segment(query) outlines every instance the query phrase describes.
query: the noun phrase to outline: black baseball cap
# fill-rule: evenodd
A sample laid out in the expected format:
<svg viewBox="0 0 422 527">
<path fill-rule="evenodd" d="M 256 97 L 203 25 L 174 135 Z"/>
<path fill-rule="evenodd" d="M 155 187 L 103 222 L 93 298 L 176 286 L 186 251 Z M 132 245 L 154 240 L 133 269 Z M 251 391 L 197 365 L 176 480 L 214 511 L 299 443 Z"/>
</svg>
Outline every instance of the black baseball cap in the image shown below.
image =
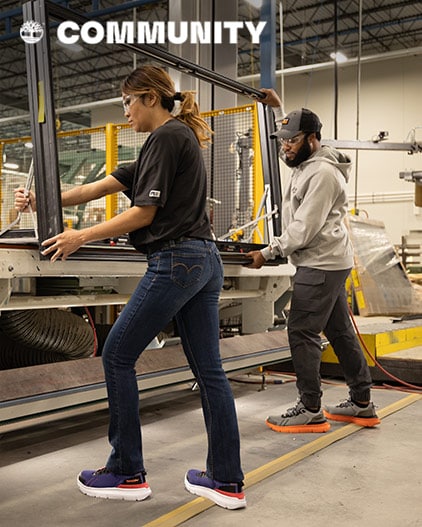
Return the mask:
<svg viewBox="0 0 422 527">
<path fill-rule="evenodd" d="M 303 107 L 302 109 L 293 111 L 283 118 L 280 129 L 271 134 L 271 138 L 289 139 L 297 135 L 302 132 L 309 133 L 316 132 L 320 132 L 322 125 L 318 116 L 310 110 Z"/>
</svg>

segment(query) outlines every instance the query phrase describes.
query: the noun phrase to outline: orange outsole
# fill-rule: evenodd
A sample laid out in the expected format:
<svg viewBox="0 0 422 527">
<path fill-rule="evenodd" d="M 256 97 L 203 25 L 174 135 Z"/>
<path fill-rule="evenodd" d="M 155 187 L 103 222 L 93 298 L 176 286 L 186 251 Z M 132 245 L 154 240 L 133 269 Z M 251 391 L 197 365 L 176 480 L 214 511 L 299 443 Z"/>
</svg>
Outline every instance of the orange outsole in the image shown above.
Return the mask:
<svg viewBox="0 0 422 527">
<path fill-rule="evenodd" d="M 299 425 L 293 426 L 281 426 L 273 424 L 266 420 L 266 425 L 274 431 L 281 433 L 318 433 L 327 432 L 330 428 L 330 424 L 326 422 L 318 424 Z"/>
<path fill-rule="evenodd" d="M 373 427 L 380 424 L 381 420 L 377 417 L 365 418 L 362 417 L 346 416 L 335 414 L 331 414 L 324 410 L 323 412 L 326 418 L 332 420 L 336 421 L 353 423 L 365 427 Z"/>
</svg>

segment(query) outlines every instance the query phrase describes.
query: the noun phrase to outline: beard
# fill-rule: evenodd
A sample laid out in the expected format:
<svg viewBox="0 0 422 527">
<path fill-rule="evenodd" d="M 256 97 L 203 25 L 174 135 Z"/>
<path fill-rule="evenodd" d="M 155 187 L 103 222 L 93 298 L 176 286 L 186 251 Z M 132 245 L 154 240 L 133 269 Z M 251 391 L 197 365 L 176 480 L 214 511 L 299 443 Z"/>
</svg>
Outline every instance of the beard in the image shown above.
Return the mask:
<svg viewBox="0 0 422 527">
<path fill-rule="evenodd" d="M 292 168 L 296 167 L 302 163 L 302 162 L 307 160 L 312 154 L 311 147 L 309 143 L 306 137 L 302 146 L 298 151 L 293 159 L 288 159 L 285 153 L 283 153 L 282 159 L 288 167 Z"/>
</svg>

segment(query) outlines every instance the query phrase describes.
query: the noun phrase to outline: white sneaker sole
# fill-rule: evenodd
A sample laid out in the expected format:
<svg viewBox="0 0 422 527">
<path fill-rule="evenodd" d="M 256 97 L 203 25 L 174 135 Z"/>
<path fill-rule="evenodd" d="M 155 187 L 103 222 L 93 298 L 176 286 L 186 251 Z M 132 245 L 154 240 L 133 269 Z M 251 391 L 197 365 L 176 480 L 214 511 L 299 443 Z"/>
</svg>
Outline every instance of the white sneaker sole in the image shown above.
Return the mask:
<svg viewBox="0 0 422 527">
<path fill-rule="evenodd" d="M 185 475 L 185 482 L 184 480 L 185 487 L 189 492 L 195 495 L 206 498 L 212 501 L 221 507 L 232 510 L 246 507 L 246 497 L 240 498 L 229 496 L 220 491 L 215 490 L 205 487 L 191 484 Z"/>
<path fill-rule="evenodd" d="M 91 487 L 84 485 L 77 477 L 77 484 L 79 489 L 82 493 L 91 497 L 94 497 L 106 499 L 116 499 L 130 501 L 142 501 L 151 495 L 152 491 L 148 484 L 143 487 L 131 489 L 111 487 L 112 488 L 103 488 Z"/>
</svg>

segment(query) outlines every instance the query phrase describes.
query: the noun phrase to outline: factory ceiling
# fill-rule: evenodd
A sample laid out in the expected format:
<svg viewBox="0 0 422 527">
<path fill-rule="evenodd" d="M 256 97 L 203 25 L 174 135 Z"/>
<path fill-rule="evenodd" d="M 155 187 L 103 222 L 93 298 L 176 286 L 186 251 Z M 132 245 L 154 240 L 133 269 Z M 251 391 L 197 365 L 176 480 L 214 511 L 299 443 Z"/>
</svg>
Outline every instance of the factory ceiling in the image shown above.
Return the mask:
<svg viewBox="0 0 422 527">
<path fill-rule="evenodd" d="M 351 59 L 404 52 L 420 54 L 422 50 L 422 5 L 420 0 L 285 0 L 275 1 L 276 13 L 277 69 L 302 68 L 332 61 L 331 55 L 336 49 Z M 68 47 L 61 45 L 56 36 L 57 23 L 53 19 L 50 33 L 55 104 L 57 108 L 70 108 L 60 114 L 62 129 L 75 129 L 91 125 L 89 104 L 118 97 L 120 81 L 134 66 L 134 54 L 116 45 L 89 45 L 80 40 L 77 46 Z M 21 1 L 0 0 L 0 138 L 21 136 L 29 133 L 28 107 L 25 45 L 18 32 L 23 22 Z M 147 22 L 168 21 L 168 1 L 147 0 L 51 0 L 56 4 L 76 11 L 101 22 L 142 20 Z M 260 46 L 251 42 L 251 34 L 244 27 L 237 32 L 238 48 L 238 79 L 260 74 Z M 238 21 L 252 21 L 256 26 L 262 18 L 258 0 L 232 0 L 238 2 Z M 148 59 L 137 54 L 136 64 Z M 197 0 L 182 0 L 192 2 Z"/>
</svg>

